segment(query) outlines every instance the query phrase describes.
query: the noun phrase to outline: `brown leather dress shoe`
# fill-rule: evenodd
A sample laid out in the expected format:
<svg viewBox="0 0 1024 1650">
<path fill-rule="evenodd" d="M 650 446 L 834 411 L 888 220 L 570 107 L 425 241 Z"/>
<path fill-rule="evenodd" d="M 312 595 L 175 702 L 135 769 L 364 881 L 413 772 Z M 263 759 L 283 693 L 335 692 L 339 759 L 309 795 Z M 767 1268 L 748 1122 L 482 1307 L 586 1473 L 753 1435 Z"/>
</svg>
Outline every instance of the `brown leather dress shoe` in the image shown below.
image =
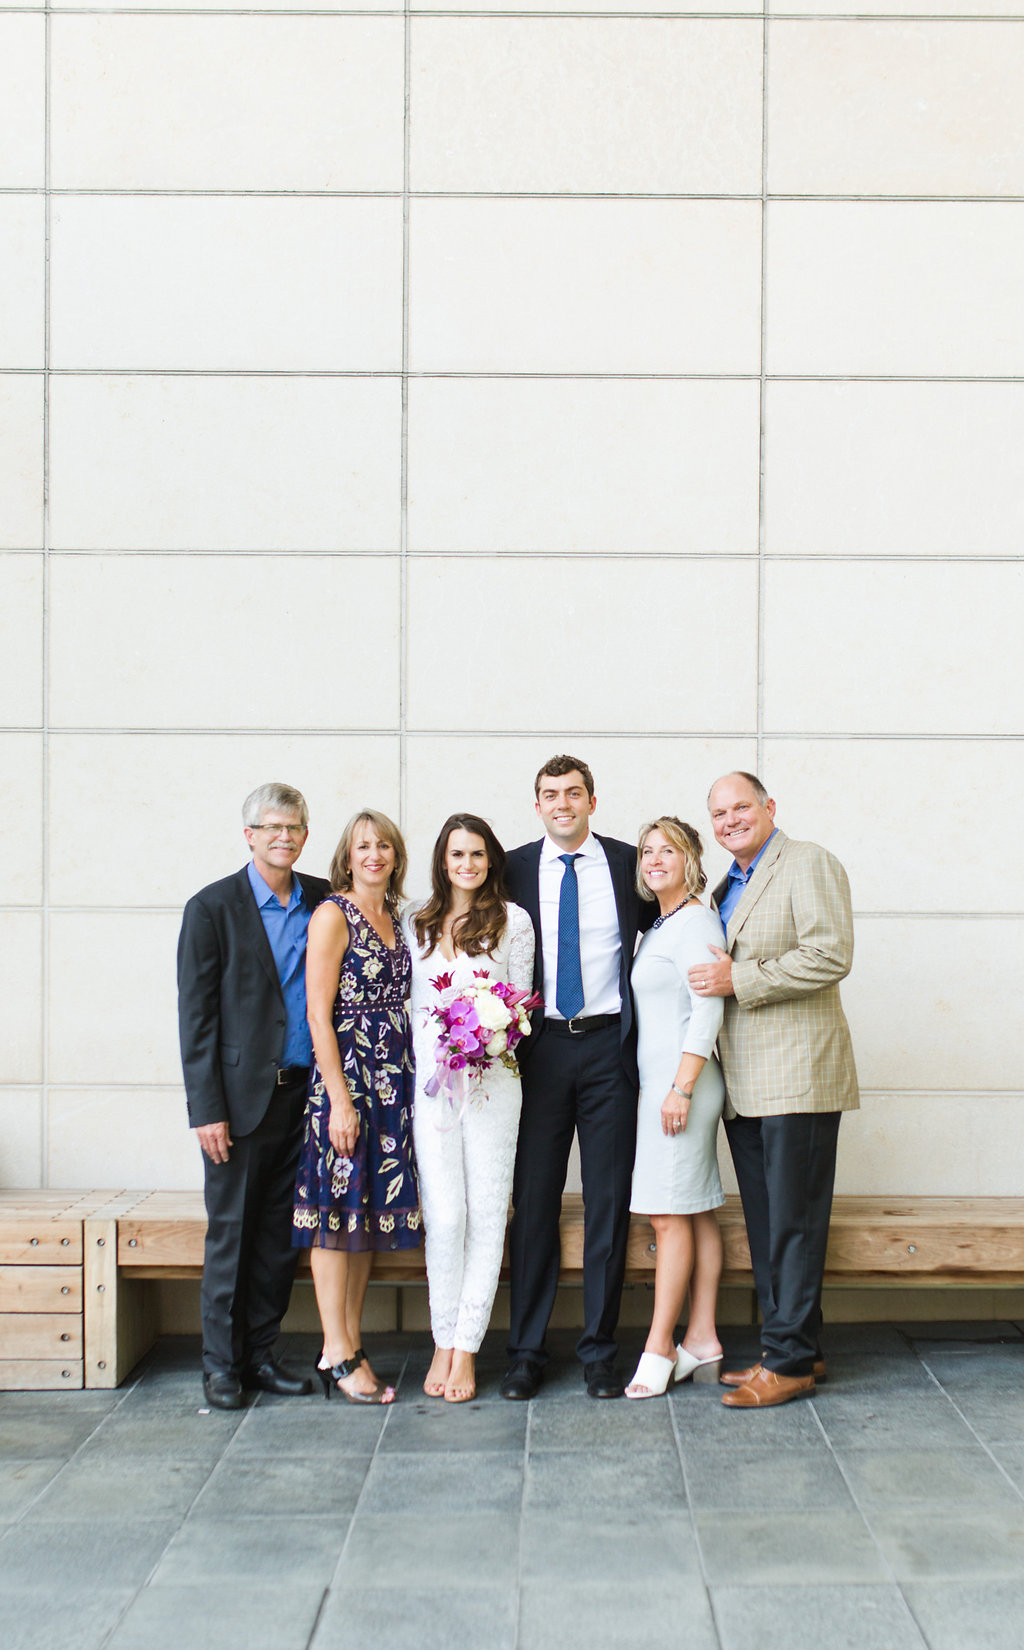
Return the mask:
<svg viewBox="0 0 1024 1650">
<path fill-rule="evenodd" d="M 722 1401 L 724 1406 L 744 1408 L 767 1407 L 782 1404 L 801 1396 L 815 1392 L 815 1376 L 792 1376 L 782 1375 L 759 1366 L 746 1384 L 724 1395 Z"/>
<path fill-rule="evenodd" d="M 720 1383 L 732 1387 L 739 1387 L 747 1384 L 762 1366 L 759 1362 L 743 1370 L 739 1371 L 724 1372 L 720 1377 Z M 812 1372 L 816 1383 L 820 1384 L 826 1380 L 826 1365 L 824 1357 L 815 1360 Z"/>
</svg>

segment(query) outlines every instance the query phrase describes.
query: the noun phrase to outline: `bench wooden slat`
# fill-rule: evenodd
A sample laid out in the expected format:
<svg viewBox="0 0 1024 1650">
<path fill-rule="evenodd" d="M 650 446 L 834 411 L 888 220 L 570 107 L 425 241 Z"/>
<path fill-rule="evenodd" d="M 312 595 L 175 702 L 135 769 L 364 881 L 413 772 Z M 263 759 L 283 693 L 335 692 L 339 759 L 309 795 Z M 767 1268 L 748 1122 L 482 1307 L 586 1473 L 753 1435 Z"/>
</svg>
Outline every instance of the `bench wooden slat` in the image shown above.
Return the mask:
<svg viewBox="0 0 1024 1650">
<path fill-rule="evenodd" d="M 84 1377 L 82 1360 L 23 1359 L 18 1360 L 3 1358 L 0 1362 L 0 1391 L 73 1390 L 82 1388 Z"/>
<path fill-rule="evenodd" d="M 20 1265 L 0 1265 L 0 1312 L 62 1313 L 82 1310 L 82 1270 L 80 1266 Z"/>
<path fill-rule="evenodd" d="M 33 1265 L 52 1264 L 82 1264 L 82 1240 L 81 1221 L 41 1218 L 35 1209 L 28 1209 L 22 1218 L 8 1216 L 5 1208 L 0 1223 L 0 1263 Z"/>
<path fill-rule="evenodd" d="M 81 1360 L 83 1353 L 83 1318 L 81 1313 L 71 1314 L 19 1312 L 0 1314 L 0 1344 L 7 1359 L 56 1359 L 60 1358 Z"/>
</svg>

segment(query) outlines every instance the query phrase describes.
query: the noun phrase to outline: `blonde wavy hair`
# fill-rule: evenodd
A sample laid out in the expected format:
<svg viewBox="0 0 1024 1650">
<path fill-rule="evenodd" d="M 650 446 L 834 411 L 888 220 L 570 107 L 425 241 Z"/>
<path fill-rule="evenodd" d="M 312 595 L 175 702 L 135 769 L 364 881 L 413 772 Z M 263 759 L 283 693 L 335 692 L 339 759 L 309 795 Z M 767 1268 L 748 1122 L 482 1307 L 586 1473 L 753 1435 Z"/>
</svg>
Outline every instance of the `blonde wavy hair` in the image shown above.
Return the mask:
<svg viewBox="0 0 1024 1650">
<path fill-rule="evenodd" d="M 366 824 L 376 832 L 379 838 L 389 843 L 395 851 L 395 865 L 390 877 L 385 898 L 391 908 L 396 911 L 399 903 L 404 897 L 404 880 L 408 866 L 408 853 L 400 830 L 389 817 L 378 811 L 370 809 L 361 809 L 351 817 L 345 826 L 331 862 L 329 874 L 332 892 L 349 892 L 352 887 L 350 856 L 353 841 L 360 826 Z"/>
<path fill-rule="evenodd" d="M 676 816 L 660 816 L 641 827 L 638 840 L 636 876 L 636 886 L 641 899 L 654 903 L 656 896 L 643 881 L 641 866 L 642 852 L 646 841 L 652 830 L 659 830 L 682 856 L 686 871 L 684 899 L 703 892 L 707 885 L 707 878 L 702 865 L 702 841 L 696 829 Z"/>
</svg>

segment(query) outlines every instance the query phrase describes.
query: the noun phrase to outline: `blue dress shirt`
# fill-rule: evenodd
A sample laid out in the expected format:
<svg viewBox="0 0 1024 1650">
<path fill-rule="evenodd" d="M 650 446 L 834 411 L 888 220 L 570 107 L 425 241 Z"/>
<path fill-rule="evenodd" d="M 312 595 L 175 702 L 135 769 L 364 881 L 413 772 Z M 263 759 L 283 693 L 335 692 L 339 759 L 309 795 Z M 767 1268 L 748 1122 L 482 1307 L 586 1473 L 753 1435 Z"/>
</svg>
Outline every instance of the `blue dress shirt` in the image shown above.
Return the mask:
<svg viewBox="0 0 1024 1650">
<path fill-rule="evenodd" d="M 734 859 L 727 876 L 727 886 L 718 907 L 723 927 L 727 929 L 730 917 L 753 875 L 756 868 L 775 832 L 775 827 L 744 873 Z"/>
<path fill-rule="evenodd" d="M 310 913 L 299 878 L 293 874 L 291 893 L 287 907 L 283 906 L 251 862 L 248 867 L 249 878 L 278 972 L 286 1013 L 286 1031 L 281 1060 L 281 1067 L 310 1066 L 312 1059 L 312 1044 L 306 1016 L 305 958 Z"/>
</svg>

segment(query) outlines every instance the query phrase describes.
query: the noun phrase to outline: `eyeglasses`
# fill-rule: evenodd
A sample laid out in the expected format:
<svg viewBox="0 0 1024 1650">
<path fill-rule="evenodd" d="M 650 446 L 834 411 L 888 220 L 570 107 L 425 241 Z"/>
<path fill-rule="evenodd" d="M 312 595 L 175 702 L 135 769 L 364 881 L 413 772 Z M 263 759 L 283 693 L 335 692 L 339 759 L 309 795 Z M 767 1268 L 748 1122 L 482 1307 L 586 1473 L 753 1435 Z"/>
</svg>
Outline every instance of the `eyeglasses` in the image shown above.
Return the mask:
<svg viewBox="0 0 1024 1650">
<path fill-rule="evenodd" d="M 307 827 L 302 825 L 291 825 L 271 823 L 262 823 L 257 825 L 249 826 L 248 829 L 268 832 L 275 836 L 284 834 L 291 838 L 302 838 L 306 833 Z"/>
</svg>

